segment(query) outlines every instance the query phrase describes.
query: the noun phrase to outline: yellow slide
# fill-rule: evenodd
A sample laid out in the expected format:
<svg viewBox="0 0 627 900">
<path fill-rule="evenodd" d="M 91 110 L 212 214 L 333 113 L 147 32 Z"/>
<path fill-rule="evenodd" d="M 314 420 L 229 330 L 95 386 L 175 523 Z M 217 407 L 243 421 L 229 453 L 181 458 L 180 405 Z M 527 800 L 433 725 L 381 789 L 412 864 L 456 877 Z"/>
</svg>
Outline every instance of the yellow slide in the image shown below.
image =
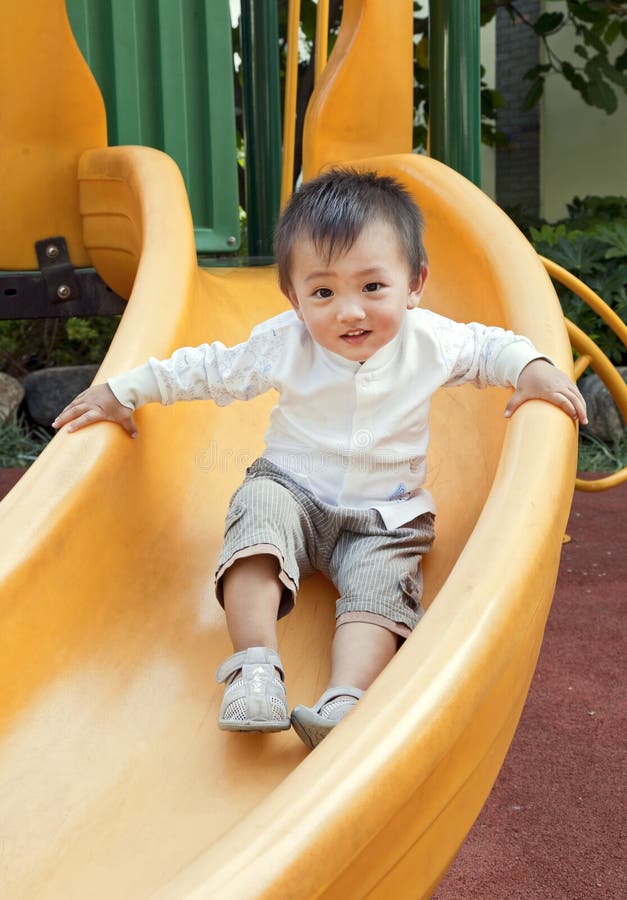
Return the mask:
<svg viewBox="0 0 627 900">
<path fill-rule="evenodd" d="M 428 897 L 446 870 L 490 791 L 516 727 L 535 666 L 552 594 L 575 475 L 576 432 L 568 418 L 547 403 L 526 403 L 508 424 L 502 416 L 508 391 L 465 387 L 441 391 L 434 401 L 428 483 L 439 505 L 436 546 L 425 566 L 427 617 L 348 718 L 309 756 L 295 734 L 231 735 L 218 731 L 215 721 L 222 689 L 213 682 L 215 666 L 231 652 L 222 614 L 213 597 L 212 579 L 229 496 L 259 451 L 273 396 L 220 409 L 206 401 L 138 411 L 139 438 L 133 442 L 117 427 L 103 423 L 73 435 L 59 434 L 0 507 L 0 896 L 19 900 L 216 900 Z M 105 147 L 102 104 L 71 36 L 61 0 L 4 3 L 0 50 L 0 85 L 19 89 L 22 104 L 42 103 L 33 86 L 45 84 L 44 97 L 62 98 L 71 121 L 65 124 L 22 116 L 12 94 L 0 95 L 5 124 L 0 139 L 4 186 L 0 267 L 33 269 L 32 240 L 65 232 L 73 260 L 92 260 L 106 281 L 131 300 L 97 381 L 187 343 L 241 341 L 255 323 L 285 308 L 272 268 L 198 270 L 186 192 L 175 164 L 156 150 Z M 502 325 L 526 334 L 562 368 L 571 369 L 571 354 L 559 305 L 542 265 L 516 227 L 476 188 L 439 163 L 409 154 L 369 159 L 368 165 L 398 175 L 420 201 L 428 223 L 426 243 L 432 269 L 424 305 L 457 319 Z M 318 577 L 304 583 L 296 611 L 280 624 L 280 641 L 290 703 L 311 703 L 326 685 L 334 610 L 332 587 Z M 37 14 L 47 27 L 39 34 L 25 26 Z M 18 195 L 28 181 L 30 220 Z"/>
</svg>

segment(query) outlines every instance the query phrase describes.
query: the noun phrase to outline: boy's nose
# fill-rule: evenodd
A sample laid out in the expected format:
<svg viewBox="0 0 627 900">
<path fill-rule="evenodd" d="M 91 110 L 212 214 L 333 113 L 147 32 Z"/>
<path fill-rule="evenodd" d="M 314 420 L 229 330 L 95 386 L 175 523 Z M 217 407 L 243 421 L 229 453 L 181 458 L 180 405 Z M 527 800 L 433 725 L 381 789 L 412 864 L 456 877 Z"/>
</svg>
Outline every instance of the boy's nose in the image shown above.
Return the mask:
<svg viewBox="0 0 627 900">
<path fill-rule="evenodd" d="M 341 305 L 338 311 L 337 317 L 340 322 L 354 322 L 363 320 L 366 316 L 365 312 L 360 304 L 353 302 L 348 302 Z"/>
</svg>

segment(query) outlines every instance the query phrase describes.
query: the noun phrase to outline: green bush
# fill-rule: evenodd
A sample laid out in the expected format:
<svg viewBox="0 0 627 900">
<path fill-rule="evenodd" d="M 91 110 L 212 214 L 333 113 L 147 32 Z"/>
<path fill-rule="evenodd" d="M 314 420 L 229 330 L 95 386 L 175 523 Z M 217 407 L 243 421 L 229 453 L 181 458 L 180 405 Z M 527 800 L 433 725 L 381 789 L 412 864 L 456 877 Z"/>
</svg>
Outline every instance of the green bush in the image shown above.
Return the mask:
<svg viewBox="0 0 627 900">
<path fill-rule="evenodd" d="M 4 422 L 0 422 L 0 468 L 27 467 L 33 462 L 51 439 L 49 434 L 44 428 L 31 427 L 21 418 L 14 415 Z"/>
<path fill-rule="evenodd" d="M 52 366 L 61 366 L 100 363 L 105 356 L 119 322 L 120 316 L 105 317 L 54 319 L 12 320 L 0 321 L 0 370 L 19 377 L 31 371 Z"/>
<path fill-rule="evenodd" d="M 588 285 L 624 320 L 627 314 L 627 198 L 588 196 L 582 199 L 576 197 L 568 207 L 568 217 L 554 223 L 540 223 L 538 227 L 530 226 L 526 229 L 537 252 L 561 265 Z M 589 335 L 615 364 L 627 364 L 627 354 L 621 342 L 612 331 L 587 305 L 568 289 L 560 285 L 555 285 L 565 315 Z"/>
</svg>

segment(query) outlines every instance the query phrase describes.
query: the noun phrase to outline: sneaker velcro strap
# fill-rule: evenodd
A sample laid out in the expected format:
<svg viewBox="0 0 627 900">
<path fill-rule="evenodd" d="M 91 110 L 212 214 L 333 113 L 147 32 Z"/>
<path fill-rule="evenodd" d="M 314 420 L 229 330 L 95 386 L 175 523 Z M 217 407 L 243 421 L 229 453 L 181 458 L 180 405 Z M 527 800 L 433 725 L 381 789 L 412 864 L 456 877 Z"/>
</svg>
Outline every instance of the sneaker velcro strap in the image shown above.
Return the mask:
<svg viewBox="0 0 627 900">
<path fill-rule="evenodd" d="M 345 696 L 353 697 L 355 700 L 359 700 L 363 695 L 364 691 L 360 689 L 350 686 L 341 686 L 327 689 L 321 696 L 317 702 L 312 708 L 314 712 L 319 713 L 324 706 L 330 702 L 340 697 Z"/>
<path fill-rule="evenodd" d="M 265 664 L 274 666 L 279 672 L 282 680 L 284 681 L 285 675 L 279 655 L 275 650 L 265 647 L 252 647 L 234 654 L 221 664 L 218 669 L 216 675 L 216 681 L 219 683 L 225 682 L 229 677 L 246 665 L 251 664 Z"/>
</svg>

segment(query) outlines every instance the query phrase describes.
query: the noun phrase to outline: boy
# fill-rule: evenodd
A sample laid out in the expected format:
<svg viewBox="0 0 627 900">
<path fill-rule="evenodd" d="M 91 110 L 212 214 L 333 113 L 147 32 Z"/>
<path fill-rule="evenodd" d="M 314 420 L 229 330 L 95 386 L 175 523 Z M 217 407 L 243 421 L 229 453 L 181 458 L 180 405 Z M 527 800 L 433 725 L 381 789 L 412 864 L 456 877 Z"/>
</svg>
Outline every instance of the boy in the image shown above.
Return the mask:
<svg viewBox="0 0 627 900">
<path fill-rule="evenodd" d="M 439 387 L 468 382 L 516 387 L 504 415 L 532 397 L 547 400 L 585 424 L 585 403 L 575 385 L 523 337 L 490 326 L 460 324 L 417 307 L 429 271 L 422 242 L 422 215 L 405 189 L 392 178 L 337 169 L 306 183 L 293 195 L 277 227 L 275 243 L 280 285 L 293 309 L 255 327 L 247 341 L 230 349 L 219 342 L 176 351 L 169 360 L 150 362 L 79 395 L 52 424 L 73 431 L 98 420 L 115 421 L 136 437 L 133 410 L 144 403 L 212 398 L 218 405 L 254 397 L 274 386 L 281 396 L 271 415 L 265 449 L 231 499 L 216 579 L 216 595 L 224 607 L 234 654 L 218 668 L 217 680 L 226 684 L 218 725 L 225 730 L 276 731 L 293 727 L 312 749 L 349 712 L 421 618 L 421 559 L 433 542 L 434 504 L 424 484 L 430 398 Z M 313 571 L 325 572 L 339 589 L 330 684 L 313 708 L 297 706 L 289 717 L 275 622 L 293 608 L 300 577 Z"/>
</svg>

